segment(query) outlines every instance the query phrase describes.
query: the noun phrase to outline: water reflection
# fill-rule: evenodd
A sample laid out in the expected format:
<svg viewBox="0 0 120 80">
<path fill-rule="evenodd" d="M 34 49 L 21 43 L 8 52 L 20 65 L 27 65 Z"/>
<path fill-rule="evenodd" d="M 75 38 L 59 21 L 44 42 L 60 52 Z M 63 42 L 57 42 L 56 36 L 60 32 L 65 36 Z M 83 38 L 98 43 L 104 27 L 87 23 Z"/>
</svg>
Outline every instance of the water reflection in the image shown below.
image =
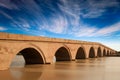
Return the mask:
<svg viewBox="0 0 120 80">
<path fill-rule="evenodd" d="M 67 62 L 57 62 L 53 64 L 48 64 L 42 65 L 44 64 L 36 65 L 19 66 L 15 64 L 18 62 L 16 62 L 12 64 L 10 69 L 5 71 L 0 71 L 0 80 L 120 80 L 119 73 L 120 75 L 120 61 L 119 63 L 120 58 L 118 57 L 103 57 L 101 58 L 96 58 L 79 60 Z M 23 63 L 20 64 L 23 65 Z"/>
<path fill-rule="evenodd" d="M 10 66 L 12 67 L 16 66 L 19 67 L 24 67 L 25 65 L 25 61 L 22 55 L 19 55 L 15 56 Z"/>
<path fill-rule="evenodd" d="M 43 72 L 33 72 L 21 70 L 19 69 L 20 70 L 14 69 L 10 69 L 12 70 L 0 71 L 0 80 L 39 80 L 42 73 Z"/>
</svg>

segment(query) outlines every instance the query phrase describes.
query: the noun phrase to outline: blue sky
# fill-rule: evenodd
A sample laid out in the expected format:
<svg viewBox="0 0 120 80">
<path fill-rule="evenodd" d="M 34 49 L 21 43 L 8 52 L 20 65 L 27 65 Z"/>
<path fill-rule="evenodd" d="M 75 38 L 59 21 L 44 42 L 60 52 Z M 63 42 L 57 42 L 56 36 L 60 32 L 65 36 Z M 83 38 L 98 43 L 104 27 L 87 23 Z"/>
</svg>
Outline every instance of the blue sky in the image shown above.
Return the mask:
<svg viewBox="0 0 120 80">
<path fill-rule="evenodd" d="M 59 38 L 71 39 L 78 40 L 82 40 L 95 42 L 99 42 L 112 48 L 116 50 L 120 51 L 120 1 L 118 0 L 0 0 L 0 32 L 5 32 L 12 33 L 29 35 L 40 36 L 52 37 Z"/>
</svg>

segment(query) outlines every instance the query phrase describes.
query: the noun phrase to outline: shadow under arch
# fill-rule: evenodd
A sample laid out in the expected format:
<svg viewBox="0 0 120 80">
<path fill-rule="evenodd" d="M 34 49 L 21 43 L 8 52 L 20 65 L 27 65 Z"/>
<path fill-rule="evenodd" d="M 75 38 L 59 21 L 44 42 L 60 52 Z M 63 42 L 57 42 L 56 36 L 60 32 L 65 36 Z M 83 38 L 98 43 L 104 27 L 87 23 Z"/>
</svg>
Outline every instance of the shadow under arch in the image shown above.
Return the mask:
<svg viewBox="0 0 120 80">
<path fill-rule="evenodd" d="M 91 47 L 89 51 L 89 58 L 95 58 L 95 51 L 93 47 Z"/>
<path fill-rule="evenodd" d="M 21 53 L 23 56 L 25 60 L 25 63 L 28 64 L 43 64 L 44 62 L 42 57 L 38 51 L 36 49 L 32 48 L 26 48 L 22 50 L 18 53 Z"/>
<path fill-rule="evenodd" d="M 80 47 L 77 51 L 77 53 L 75 59 L 85 59 L 86 57 L 85 52 L 83 47 Z"/>
<path fill-rule="evenodd" d="M 107 51 L 107 56 L 109 56 L 109 51 Z"/>
<path fill-rule="evenodd" d="M 71 59 L 70 51 L 65 47 L 61 47 L 58 49 L 57 50 L 55 53 L 56 62 L 57 61 L 70 61 Z"/>
<path fill-rule="evenodd" d="M 112 55 L 112 52 L 110 50 L 110 55 Z"/>
<path fill-rule="evenodd" d="M 16 57 L 19 53 L 21 56 L 22 54 L 24 61 L 25 59 L 25 64 L 44 64 L 45 62 L 45 58 L 41 50 L 37 47 L 33 45 L 23 45 L 25 46 L 22 45 L 19 49 L 15 51 L 15 55 L 16 53 L 17 55 L 14 56 Z M 13 61 L 13 60 L 12 59 L 12 61 Z M 12 62 L 11 63 L 12 65 Z"/>
<path fill-rule="evenodd" d="M 101 57 L 102 56 L 101 49 L 99 46 L 97 52 L 97 57 Z"/>
<path fill-rule="evenodd" d="M 106 50 L 104 48 L 103 52 L 103 56 L 106 56 Z"/>
</svg>

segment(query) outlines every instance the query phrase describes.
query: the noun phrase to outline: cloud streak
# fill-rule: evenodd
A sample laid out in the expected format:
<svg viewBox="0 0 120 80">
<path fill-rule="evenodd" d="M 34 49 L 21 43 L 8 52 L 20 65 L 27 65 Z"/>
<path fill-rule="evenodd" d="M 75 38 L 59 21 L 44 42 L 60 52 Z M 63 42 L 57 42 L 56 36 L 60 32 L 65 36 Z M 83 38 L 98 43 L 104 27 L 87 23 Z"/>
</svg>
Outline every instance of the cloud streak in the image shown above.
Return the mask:
<svg viewBox="0 0 120 80">
<path fill-rule="evenodd" d="M 12 1 L 9 0 L 0 0 L 0 6 L 5 8 L 13 10 L 11 9 L 18 9 L 17 5 L 16 5 L 10 2 Z"/>
<path fill-rule="evenodd" d="M 100 29 L 96 27 L 87 26 L 83 27 L 83 30 L 81 27 L 81 30 L 76 31 L 72 34 L 79 37 L 85 37 L 83 36 L 90 37 L 94 37 L 105 36 L 112 35 L 114 33 L 119 31 L 120 33 L 120 22 L 116 23 L 110 26 L 106 26 L 106 27 Z"/>
<path fill-rule="evenodd" d="M 3 31 L 8 30 L 4 27 L 1 27 L 0 25 L 0 31 Z"/>
<path fill-rule="evenodd" d="M 92 26 L 82 21 L 83 18 L 97 18 L 101 16 L 106 12 L 107 8 L 112 7 L 118 7 L 119 5 L 118 1 L 116 0 L 98 0 L 100 1 L 92 0 L 85 0 L 87 1 L 81 0 L 57 0 L 60 2 L 49 0 L 42 0 L 44 1 L 38 0 L 17 0 L 13 1 L 9 0 L 0 0 L 0 7 L 1 7 L 6 9 L 4 10 L 0 10 L 0 14 L 6 18 L 10 20 L 8 22 L 11 28 L 12 27 L 18 28 L 22 30 L 28 31 L 28 32 L 33 30 L 30 29 L 33 29 L 39 32 L 40 31 L 46 31 L 58 34 L 67 34 L 72 35 L 77 37 L 81 37 L 86 36 L 86 37 L 99 36 L 105 36 L 113 33 L 120 30 L 120 22 L 117 23 L 109 26 L 105 26 L 102 28 L 101 29 L 96 26 Z M 1 28 L 0 31 L 5 30 L 4 27 L 0 27 Z M 11 11 L 11 13 L 7 13 L 10 11 Z M 8 11 L 6 11 L 7 8 Z M 108 3 L 109 1 L 109 5 Z"/>
<path fill-rule="evenodd" d="M 103 35 L 107 35 L 115 32 L 120 31 L 120 22 L 117 23 L 107 27 L 105 27 L 99 30 L 96 34 Z"/>
<path fill-rule="evenodd" d="M 69 21 L 68 19 L 69 24 L 71 24 L 71 28 L 70 26 L 67 33 L 69 33 L 78 37 L 82 37 L 87 36 L 85 37 L 100 36 L 105 36 L 111 33 L 111 34 L 117 31 L 119 31 L 119 23 L 117 23 L 113 25 L 109 26 L 104 26 L 106 27 L 101 29 L 96 26 L 91 26 L 83 23 L 81 19 L 81 16 L 85 18 L 96 18 L 103 15 L 103 13 L 108 9 L 106 8 L 113 7 L 118 7 L 119 3 L 115 0 L 110 0 L 112 1 L 106 0 L 100 0 L 99 2 L 94 0 L 88 0 L 85 2 L 81 0 L 82 1 L 74 0 L 69 0 L 71 1 L 63 0 L 59 0 L 63 3 L 61 4 L 62 5 L 58 4 L 61 11 L 69 17 Z M 109 3 L 109 4 L 106 3 L 110 2 Z M 80 4 L 81 3 L 83 4 Z"/>
<path fill-rule="evenodd" d="M 40 29 L 47 30 L 51 32 L 58 33 L 60 34 L 61 33 L 67 32 L 65 31 L 68 27 L 68 23 L 66 19 L 67 18 L 62 17 L 64 16 L 59 15 L 57 16 L 53 16 L 55 17 L 51 19 L 50 22 L 50 23 L 43 21 L 45 22 L 43 26 L 42 25 L 42 29 L 40 25 Z"/>
<path fill-rule="evenodd" d="M 114 7 L 118 7 L 119 4 L 117 0 L 102 0 L 98 1 L 94 0 L 87 0 L 85 4 L 82 9 L 83 10 L 85 11 L 81 13 L 83 17 L 88 18 L 95 18 L 103 15 L 103 14 L 107 9 L 105 8 Z M 109 5 L 108 3 L 109 1 Z M 86 5 L 88 6 L 85 6 Z"/>
</svg>

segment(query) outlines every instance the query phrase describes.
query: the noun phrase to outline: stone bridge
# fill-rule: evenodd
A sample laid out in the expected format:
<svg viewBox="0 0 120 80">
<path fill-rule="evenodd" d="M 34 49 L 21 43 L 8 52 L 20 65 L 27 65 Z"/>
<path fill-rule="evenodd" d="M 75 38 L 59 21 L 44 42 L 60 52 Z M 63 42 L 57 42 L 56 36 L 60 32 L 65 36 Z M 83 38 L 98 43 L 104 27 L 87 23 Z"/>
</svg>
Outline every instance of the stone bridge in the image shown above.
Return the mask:
<svg viewBox="0 0 120 80">
<path fill-rule="evenodd" d="M 56 61 L 70 61 L 78 59 L 95 58 L 97 57 L 108 56 L 115 53 L 116 51 L 102 44 L 95 42 L 80 41 L 76 40 L 69 40 L 65 39 L 49 38 L 45 37 L 29 36 L 15 34 L 11 34 L 5 33 L 0 32 L 0 70 L 4 70 L 9 68 L 11 63 L 13 59 L 16 55 L 16 54 L 21 53 L 23 55 L 26 64 L 40 64 L 53 63 L 55 57 Z"/>
</svg>

